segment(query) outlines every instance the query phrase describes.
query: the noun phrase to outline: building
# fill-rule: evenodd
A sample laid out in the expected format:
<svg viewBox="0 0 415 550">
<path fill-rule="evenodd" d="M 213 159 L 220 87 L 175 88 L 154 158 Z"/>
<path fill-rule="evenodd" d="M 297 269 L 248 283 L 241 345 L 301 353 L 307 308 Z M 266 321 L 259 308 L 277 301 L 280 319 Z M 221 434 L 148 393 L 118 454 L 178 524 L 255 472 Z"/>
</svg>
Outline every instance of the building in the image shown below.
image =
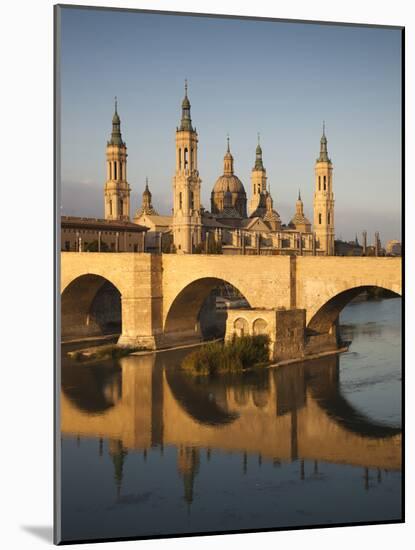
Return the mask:
<svg viewBox="0 0 415 550">
<path fill-rule="evenodd" d="M 402 246 L 400 241 L 396 240 L 391 240 L 387 242 L 386 247 L 386 254 L 392 256 L 401 256 L 402 254 Z"/>
<path fill-rule="evenodd" d="M 235 164 L 228 135 L 223 164 L 223 171 L 212 187 L 209 212 L 201 205 L 201 181 L 198 169 L 198 135 L 191 120 L 191 107 L 186 82 L 184 98 L 182 102 L 180 123 L 176 130 L 176 166 L 173 181 L 173 216 L 159 216 L 152 205 L 147 180 L 141 206 L 137 211 L 133 221 L 149 228 L 146 251 L 169 250 L 167 235 L 171 235 L 172 240 L 170 250 L 179 253 L 268 254 L 331 255 L 335 254 L 334 239 L 334 214 L 333 167 L 328 152 L 324 123 L 320 146 L 320 154 L 315 163 L 314 228 L 304 213 L 304 205 L 299 191 L 294 213 L 288 224 L 283 224 L 272 198 L 259 137 L 255 153 L 255 159 L 251 174 L 251 196 L 248 200 L 244 184 L 235 172 Z"/>
<path fill-rule="evenodd" d="M 173 216 L 160 216 L 152 204 L 152 195 L 148 186 L 148 177 L 146 181 L 145 189 L 142 196 L 142 206 L 136 211 L 133 222 L 147 228 L 146 241 L 146 251 L 155 253 L 164 252 L 170 252 L 172 247 L 173 239 L 172 228 Z"/>
<path fill-rule="evenodd" d="M 263 160 L 263 153 L 258 134 L 254 163 L 251 173 L 251 194 L 249 202 L 243 181 L 236 175 L 229 136 L 223 161 L 223 172 L 214 183 L 211 193 L 210 212 L 201 205 L 201 179 L 198 168 L 198 135 L 192 121 L 187 82 L 181 108 L 181 117 L 175 138 L 176 160 L 172 186 L 172 216 L 161 216 L 152 203 L 152 198 L 147 178 L 141 204 L 130 223 L 130 198 L 131 188 L 127 180 L 127 147 L 122 138 L 121 125 L 116 99 L 111 136 L 106 147 L 107 177 L 104 188 L 104 220 L 84 218 L 62 219 L 63 238 L 62 250 L 79 250 L 92 246 L 91 242 L 108 245 L 109 249 L 121 251 L 174 252 L 181 254 L 198 253 L 300 255 L 335 255 L 333 168 L 328 152 L 324 122 L 320 146 L 320 154 L 315 163 L 313 225 L 304 213 L 304 205 L 299 191 L 292 218 L 287 224 L 283 223 L 275 206 Z M 133 225 L 137 227 L 137 231 L 132 230 Z"/>
<path fill-rule="evenodd" d="M 61 251 L 92 252 L 144 252 L 146 248 L 145 237 L 148 228 L 128 221 L 62 216 L 61 219 Z"/>
<path fill-rule="evenodd" d="M 105 219 L 110 220 L 119 220 L 130 221 L 130 187 L 127 181 L 127 148 L 122 139 L 120 125 L 120 118 L 117 111 L 117 100 L 115 97 L 115 110 L 112 122 L 112 131 L 111 138 L 107 143 L 106 158 L 107 156 L 107 179 L 104 192 L 105 210 Z"/>
</svg>

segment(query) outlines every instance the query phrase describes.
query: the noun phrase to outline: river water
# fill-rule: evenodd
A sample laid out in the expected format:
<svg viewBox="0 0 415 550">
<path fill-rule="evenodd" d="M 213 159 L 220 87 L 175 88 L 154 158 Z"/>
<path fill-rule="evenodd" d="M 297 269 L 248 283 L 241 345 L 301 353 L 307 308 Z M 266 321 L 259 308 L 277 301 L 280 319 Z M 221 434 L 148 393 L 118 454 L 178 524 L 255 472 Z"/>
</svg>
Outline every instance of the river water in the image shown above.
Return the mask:
<svg viewBox="0 0 415 550">
<path fill-rule="evenodd" d="M 189 350 L 126 357 L 118 361 L 89 366 L 63 361 L 61 406 L 62 446 L 62 536 L 65 541 L 76 540 L 259 529 L 328 524 L 401 520 L 401 299 L 352 303 L 342 313 L 340 321 L 342 339 L 351 341 L 349 352 L 341 355 L 284 367 L 210 379 L 193 377 L 182 373 L 178 367 Z"/>
</svg>

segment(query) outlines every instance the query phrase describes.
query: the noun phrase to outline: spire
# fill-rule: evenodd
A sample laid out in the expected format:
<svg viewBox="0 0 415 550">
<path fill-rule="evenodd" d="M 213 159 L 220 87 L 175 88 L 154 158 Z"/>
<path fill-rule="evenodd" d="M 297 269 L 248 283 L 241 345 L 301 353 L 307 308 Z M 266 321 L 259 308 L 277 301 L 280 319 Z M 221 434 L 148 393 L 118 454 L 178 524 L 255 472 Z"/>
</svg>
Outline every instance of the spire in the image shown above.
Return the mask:
<svg viewBox="0 0 415 550">
<path fill-rule="evenodd" d="M 325 133 L 325 121 L 323 121 L 323 131 L 322 136 L 320 142 L 320 155 L 318 159 L 317 158 L 317 162 L 331 162 L 331 161 L 328 156 L 327 145 L 327 139 Z"/>
<path fill-rule="evenodd" d="M 182 102 L 182 114 L 180 127 L 180 131 L 193 131 L 191 120 L 190 111 L 191 106 L 187 95 L 188 91 L 188 83 L 186 78 L 185 80 L 185 96 Z"/>
<path fill-rule="evenodd" d="M 148 181 L 148 177 L 146 177 L 145 188 L 142 194 L 142 202 L 141 206 L 137 211 L 135 216 L 136 218 L 144 214 L 151 215 L 158 215 L 157 211 L 154 208 L 152 204 L 152 194 L 149 189 Z"/>
<path fill-rule="evenodd" d="M 224 157 L 224 175 L 229 176 L 233 175 L 234 171 L 233 170 L 233 157 L 230 151 L 230 142 L 229 133 L 227 136 L 227 151 Z"/>
<path fill-rule="evenodd" d="M 143 197 L 146 196 L 150 198 L 150 203 L 151 201 L 151 196 L 152 196 L 148 186 L 148 177 L 146 177 L 146 180 L 145 189 L 143 193 Z"/>
<path fill-rule="evenodd" d="M 303 216 L 304 216 L 303 203 L 301 197 L 300 190 L 299 188 L 298 198 L 296 202 L 296 214 Z"/>
<path fill-rule="evenodd" d="M 119 498 L 121 491 L 123 476 L 124 465 L 125 459 L 128 453 L 124 448 L 121 441 L 117 440 L 118 441 L 110 441 L 110 447 L 109 451 L 114 467 L 114 479 L 116 487 L 117 495 Z"/>
<path fill-rule="evenodd" d="M 258 143 L 256 149 L 256 158 L 255 163 L 254 170 L 259 170 L 263 171 L 265 170 L 263 165 L 262 154 L 262 149 L 260 145 L 260 135 L 258 132 Z"/>
<path fill-rule="evenodd" d="M 115 145 L 123 145 L 123 144 L 120 127 L 120 118 L 117 111 L 117 97 L 116 95 L 114 99 L 115 107 L 114 114 L 112 120 L 112 128 L 111 139 L 108 144 Z"/>
</svg>

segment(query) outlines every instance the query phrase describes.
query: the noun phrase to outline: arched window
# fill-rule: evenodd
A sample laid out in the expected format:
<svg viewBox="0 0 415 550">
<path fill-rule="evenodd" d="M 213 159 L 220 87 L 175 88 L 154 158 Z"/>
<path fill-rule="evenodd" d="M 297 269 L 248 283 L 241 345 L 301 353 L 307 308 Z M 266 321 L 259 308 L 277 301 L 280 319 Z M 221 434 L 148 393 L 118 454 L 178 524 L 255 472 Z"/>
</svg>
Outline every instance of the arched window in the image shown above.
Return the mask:
<svg viewBox="0 0 415 550">
<path fill-rule="evenodd" d="M 122 215 L 123 215 L 123 201 L 124 200 L 120 199 L 119 207 L 120 211 L 119 214 Z"/>
<path fill-rule="evenodd" d="M 179 155 L 179 170 L 181 170 L 182 163 L 181 158 L 181 149 L 180 147 L 178 153 L 179 153 L 178 157 Z"/>
<path fill-rule="evenodd" d="M 180 192 L 179 195 L 179 209 L 182 209 L 182 192 Z"/>
<path fill-rule="evenodd" d="M 193 191 L 190 191 L 190 209 L 194 210 L 194 195 Z"/>
<path fill-rule="evenodd" d="M 192 170 L 194 161 L 193 155 L 194 153 L 193 148 L 191 148 L 190 153 L 190 167 Z"/>
<path fill-rule="evenodd" d="M 319 214 L 319 224 L 323 223 L 322 222 L 322 216 L 320 212 Z"/>
<path fill-rule="evenodd" d="M 114 162 L 114 178 L 116 181 L 117 177 L 117 164 L 115 160 Z"/>
<path fill-rule="evenodd" d="M 320 192 L 321 189 L 321 176 L 319 176 L 318 179 L 318 188 Z"/>
<path fill-rule="evenodd" d="M 237 336 L 243 336 L 249 334 L 249 326 L 247 321 L 243 318 L 239 318 L 235 320 L 234 325 L 234 330 Z"/>
<path fill-rule="evenodd" d="M 123 178 L 122 174 L 123 170 L 122 171 L 123 165 L 122 161 L 120 164 L 120 178 L 121 182 Z"/>
<path fill-rule="evenodd" d="M 184 168 L 187 169 L 188 165 L 188 150 L 186 147 L 184 150 Z"/>
<path fill-rule="evenodd" d="M 253 333 L 254 335 L 265 334 L 267 333 L 267 323 L 264 319 L 260 318 L 254 321 L 253 326 Z"/>
<path fill-rule="evenodd" d="M 328 212 L 328 223 L 330 226 L 330 212 Z"/>
<path fill-rule="evenodd" d="M 112 217 L 112 200 L 110 200 L 109 203 L 109 213 Z"/>
<path fill-rule="evenodd" d="M 324 190 L 326 190 L 326 176 L 324 176 Z"/>
</svg>

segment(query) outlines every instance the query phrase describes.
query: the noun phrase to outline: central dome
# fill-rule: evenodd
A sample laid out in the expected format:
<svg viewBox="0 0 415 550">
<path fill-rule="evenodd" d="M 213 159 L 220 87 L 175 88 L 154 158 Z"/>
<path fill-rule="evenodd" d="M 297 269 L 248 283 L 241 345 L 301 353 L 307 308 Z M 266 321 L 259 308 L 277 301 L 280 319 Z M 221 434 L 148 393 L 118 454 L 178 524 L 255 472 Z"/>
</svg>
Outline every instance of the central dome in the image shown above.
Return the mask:
<svg viewBox="0 0 415 550">
<path fill-rule="evenodd" d="M 243 218 L 247 218 L 247 211 L 246 207 L 247 199 L 245 189 L 240 179 L 234 174 L 233 163 L 233 157 L 230 151 L 229 140 L 229 136 L 228 138 L 227 151 L 224 158 L 224 172 L 217 180 L 213 188 L 211 195 L 211 212 L 214 214 L 219 214 L 225 210 L 225 197 L 226 193 L 230 194 L 229 199 L 231 198 L 231 205 L 239 214 Z"/>
<path fill-rule="evenodd" d="M 245 189 L 241 181 L 237 176 L 233 175 L 221 175 L 217 180 L 213 188 L 213 193 L 221 192 L 225 192 L 229 189 L 231 193 L 245 193 Z"/>
</svg>

